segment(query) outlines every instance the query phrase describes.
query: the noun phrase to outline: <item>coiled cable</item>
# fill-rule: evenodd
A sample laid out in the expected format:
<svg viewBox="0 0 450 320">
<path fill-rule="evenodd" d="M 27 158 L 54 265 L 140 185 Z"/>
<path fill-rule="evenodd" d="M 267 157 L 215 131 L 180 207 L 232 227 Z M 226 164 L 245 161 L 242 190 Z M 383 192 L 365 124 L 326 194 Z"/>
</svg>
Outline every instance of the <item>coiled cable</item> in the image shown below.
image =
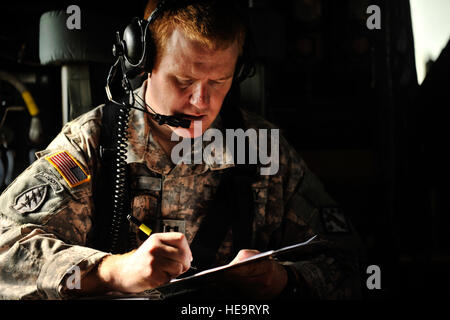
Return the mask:
<svg viewBox="0 0 450 320">
<path fill-rule="evenodd" d="M 125 224 L 128 206 L 127 177 L 127 156 L 128 136 L 127 138 L 130 114 L 130 109 L 125 105 L 120 105 L 119 109 L 117 127 L 117 143 L 115 147 L 115 174 L 113 190 L 113 215 L 110 232 L 111 238 L 111 245 L 110 252 L 115 253 L 119 253 L 119 240 L 122 233 L 121 230 Z"/>
</svg>

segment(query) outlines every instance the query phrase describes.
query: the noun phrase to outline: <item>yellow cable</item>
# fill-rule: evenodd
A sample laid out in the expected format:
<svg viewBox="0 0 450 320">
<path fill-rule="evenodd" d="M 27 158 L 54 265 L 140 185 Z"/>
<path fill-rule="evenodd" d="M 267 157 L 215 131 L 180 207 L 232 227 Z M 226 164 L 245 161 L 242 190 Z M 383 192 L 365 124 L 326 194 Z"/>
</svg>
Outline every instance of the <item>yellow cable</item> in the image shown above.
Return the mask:
<svg viewBox="0 0 450 320">
<path fill-rule="evenodd" d="M 32 117 L 33 117 L 39 114 L 39 110 L 31 95 L 29 91 L 23 91 L 22 93 L 22 97 L 26 104 L 29 112 Z"/>
</svg>

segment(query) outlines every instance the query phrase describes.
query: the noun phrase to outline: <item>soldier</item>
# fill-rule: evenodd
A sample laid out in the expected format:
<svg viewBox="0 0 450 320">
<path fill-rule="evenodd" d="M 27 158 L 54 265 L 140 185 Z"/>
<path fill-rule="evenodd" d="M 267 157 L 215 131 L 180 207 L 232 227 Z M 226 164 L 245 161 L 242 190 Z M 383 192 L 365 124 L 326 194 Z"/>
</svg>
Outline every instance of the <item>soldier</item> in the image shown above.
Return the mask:
<svg viewBox="0 0 450 320">
<path fill-rule="evenodd" d="M 127 156 L 131 215 L 157 230 L 146 239 L 135 225 L 126 226 L 126 236 L 120 238 L 121 253 L 111 253 L 100 244 L 105 235 L 102 231 L 104 220 L 98 219 L 105 205 L 102 172 L 104 162 L 100 150 L 103 116 L 107 107 L 102 105 L 68 123 L 46 149 L 37 153 L 37 160 L 6 189 L 0 199 L 0 297 L 4 299 L 63 299 L 113 292 L 136 293 L 157 287 L 184 273 L 197 261 L 205 267 L 237 262 L 259 252 L 303 241 L 316 234 L 325 244 L 322 249 L 284 261 L 269 259 L 235 269 L 227 274 L 228 283 L 241 294 L 259 298 L 291 297 L 332 299 L 353 297 L 358 294 L 357 278 L 358 270 L 352 229 L 337 205 L 324 190 L 322 185 L 283 137 L 279 139 L 279 171 L 270 175 L 253 174 L 249 183 L 251 200 L 231 209 L 225 194 L 242 201 L 246 183 L 226 184 L 227 173 L 237 165 L 226 163 L 173 163 L 170 156 L 177 142 L 171 140 L 172 133 L 185 138 L 198 138 L 209 128 L 226 129 L 224 109 L 236 102 L 227 97 L 234 83 L 246 36 L 244 25 L 232 6 L 222 5 L 209 1 L 195 1 L 171 10 L 165 10 L 150 26 L 156 49 L 156 55 L 146 81 L 135 92 L 135 104 L 144 101 L 147 111 L 170 116 L 175 115 L 192 121 L 188 130 L 158 123 L 146 113 L 134 109 L 130 111 Z M 245 128 L 275 128 L 269 122 L 237 108 L 232 117 L 242 118 Z M 80 270 L 81 282 L 77 290 L 66 284 L 74 265 Z M 217 241 L 216 252 L 203 252 L 201 248 Z M 219 211 L 226 211 L 218 220 L 202 226 Z M 200 135 L 194 131 L 193 121 L 202 125 Z M 339 228 L 335 229 L 328 221 L 338 221 Z"/>
</svg>

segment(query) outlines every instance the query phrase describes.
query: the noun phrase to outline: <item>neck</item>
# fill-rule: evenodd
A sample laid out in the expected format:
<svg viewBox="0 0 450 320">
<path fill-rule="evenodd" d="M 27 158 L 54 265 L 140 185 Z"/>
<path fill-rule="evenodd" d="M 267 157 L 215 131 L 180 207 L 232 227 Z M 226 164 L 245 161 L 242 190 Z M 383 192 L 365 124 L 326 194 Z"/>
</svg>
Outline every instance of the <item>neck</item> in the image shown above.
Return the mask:
<svg viewBox="0 0 450 320">
<path fill-rule="evenodd" d="M 166 155 L 170 158 L 172 149 L 179 142 L 177 141 L 171 141 L 172 130 L 165 125 L 160 125 L 156 122 L 150 117 L 150 123 L 151 133 L 153 137 L 162 149 Z"/>
<path fill-rule="evenodd" d="M 167 125 L 160 125 L 155 121 L 154 121 L 152 117 L 148 116 L 150 126 L 152 135 L 155 140 L 162 149 L 166 155 L 170 158 L 171 151 L 176 143 L 170 140 L 172 131 Z M 150 91 L 146 89 L 150 81 L 150 75 L 147 80 L 145 92 L 144 97 L 145 102 L 147 105 L 151 105 Z M 149 112 L 153 113 L 153 110 L 149 110 L 151 109 L 147 107 L 146 108 Z"/>
</svg>

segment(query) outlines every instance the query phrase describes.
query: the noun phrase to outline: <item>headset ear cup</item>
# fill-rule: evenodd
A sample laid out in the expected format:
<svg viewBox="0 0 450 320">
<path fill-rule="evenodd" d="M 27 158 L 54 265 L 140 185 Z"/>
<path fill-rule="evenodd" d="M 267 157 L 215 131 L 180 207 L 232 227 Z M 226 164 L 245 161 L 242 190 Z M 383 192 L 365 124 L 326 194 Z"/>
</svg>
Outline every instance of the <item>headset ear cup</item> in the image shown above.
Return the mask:
<svg viewBox="0 0 450 320">
<path fill-rule="evenodd" d="M 135 17 L 131 22 L 125 29 L 123 34 L 124 50 L 124 54 L 128 62 L 133 66 L 137 66 L 143 57 L 144 51 L 144 44 L 142 40 L 143 38 L 143 32 L 141 23 L 140 19 Z"/>
<path fill-rule="evenodd" d="M 254 76 L 256 70 L 255 63 L 255 55 L 253 51 L 253 47 L 246 41 L 244 45 L 243 51 L 236 64 L 235 73 L 235 81 L 239 83 L 250 77 Z"/>
<path fill-rule="evenodd" d="M 245 65 L 243 57 L 239 57 L 236 63 L 235 71 L 234 80 L 239 83 L 243 81 L 244 80 L 243 77 L 244 73 Z"/>
</svg>

